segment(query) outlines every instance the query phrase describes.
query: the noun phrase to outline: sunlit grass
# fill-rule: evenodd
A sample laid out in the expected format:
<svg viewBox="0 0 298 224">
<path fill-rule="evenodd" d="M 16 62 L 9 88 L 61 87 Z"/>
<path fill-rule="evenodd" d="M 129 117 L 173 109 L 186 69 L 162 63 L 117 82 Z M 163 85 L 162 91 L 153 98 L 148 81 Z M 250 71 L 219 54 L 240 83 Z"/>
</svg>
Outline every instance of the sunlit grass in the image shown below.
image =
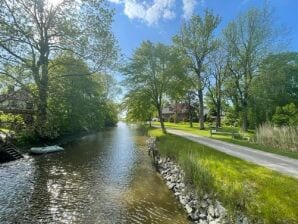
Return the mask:
<svg viewBox="0 0 298 224">
<path fill-rule="evenodd" d="M 7 133 L 11 130 L 4 128 L 0 128 L 0 131 Z"/>
<path fill-rule="evenodd" d="M 277 154 L 293 158 L 298 159 L 298 153 L 285 149 L 277 148 L 266 146 L 250 141 L 243 139 L 232 138 L 232 134 L 228 135 L 223 134 L 219 135 L 213 135 L 211 138 L 210 131 L 210 126 L 206 125 L 206 129 L 204 130 L 199 130 L 198 125 L 198 123 L 194 123 L 194 124 L 193 128 L 189 127 L 189 123 L 180 123 L 174 124 L 176 123 L 165 122 L 165 126 L 168 128 L 171 128 L 185 131 L 194 134 L 219 140 L 239 145 L 244 146 L 263 151 Z M 240 134 L 247 138 L 252 139 L 254 135 L 254 131 L 252 130 L 247 131 L 249 132 L 241 133 L 241 131 L 236 127 L 224 127 L 219 131 L 224 132 L 233 132 L 235 133 L 240 132 Z M 158 121 L 153 123 L 155 125 L 159 125 Z"/>
<path fill-rule="evenodd" d="M 177 161 L 184 169 L 199 193 L 203 190 L 216 193 L 219 198 L 231 212 L 237 210 L 245 212 L 253 223 L 257 220 L 262 221 L 260 223 L 287 223 L 291 224 L 298 223 L 298 180 L 250 163 L 217 151 L 208 147 L 193 142 L 171 134 L 163 135 L 159 129 L 151 129 L 149 134 L 158 137 L 158 146 L 162 155 L 171 157 Z"/>
</svg>

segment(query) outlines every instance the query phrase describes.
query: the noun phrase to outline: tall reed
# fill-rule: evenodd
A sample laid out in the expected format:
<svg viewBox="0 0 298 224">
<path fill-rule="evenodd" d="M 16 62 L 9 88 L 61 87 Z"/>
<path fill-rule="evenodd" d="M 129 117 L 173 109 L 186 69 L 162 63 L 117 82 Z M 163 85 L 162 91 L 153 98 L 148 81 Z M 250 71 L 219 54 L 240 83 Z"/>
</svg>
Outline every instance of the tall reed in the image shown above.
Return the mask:
<svg viewBox="0 0 298 224">
<path fill-rule="evenodd" d="M 267 123 L 266 123 L 262 125 L 256 130 L 255 141 L 255 142 L 259 144 L 276 148 L 278 148 L 291 151 L 298 152 L 298 127 L 284 126 L 280 127 L 276 127 L 271 124 Z"/>
</svg>

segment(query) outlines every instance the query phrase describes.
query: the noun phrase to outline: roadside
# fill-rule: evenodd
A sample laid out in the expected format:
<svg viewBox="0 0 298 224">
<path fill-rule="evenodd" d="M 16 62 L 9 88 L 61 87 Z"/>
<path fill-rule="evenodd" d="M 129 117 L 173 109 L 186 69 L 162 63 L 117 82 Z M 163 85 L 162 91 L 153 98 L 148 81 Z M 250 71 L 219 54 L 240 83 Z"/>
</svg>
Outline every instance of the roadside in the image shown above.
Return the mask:
<svg viewBox="0 0 298 224">
<path fill-rule="evenodd" d="M 266 152 L 264 152 L 246 147 L 224 142 L 217 140 L 200 136 L 182 131 L 178 130 L 171 129 L 167 129 L 168 133 L 180 136 L 187 139 L 207 146 L 214 149 L 230 155 L 265 167 L 279 172 L 290 176 L 298 178 L 298 160 L 289 158 L 282 156 Z"/>
<path fill-rule="evenodd" d="M 298 196 L 298 180 L 284 175 L 269 169 L 251 163 L 211 148 L 188 139 L 170 134 L 164 135 L 160 129 L 151 129 L 149 134 L 158 138 L 157 145 L 162 156 L 167 156 L 173 159 L 182 167 L 190 181 L 195 187 L 199 193 L 203 191 L 212 194 L 216 194 L 219 199 L 229 211 L 232 216 L 235 216 L 238 211 L 243 212 L 249 219 L 251 223 L 298 223 L 298 206 L 297 202 Z M 187 132 L 186 135 L 191 135 Z M 209 138 L 203 138 L 209 140 Z"/>
<path fill-rule="evenodd" d="M 210 136 L 210 128 L 208 127 L 204 130 L 199 130 L 196 123 L 194 123 L 194 127 L 190 128 L 188 122 L 187 124 L 181 123 L 176 124 L 174 123 L 165 122 L 165 125 L 167 129 L 171 128 L 172 129 L 182 130 L 183 131 L 197 135 L 206 137 L 238 145 L 247 147 L 266 152 L 277 154 L 283 156 L 290 157 L 288 158 L 298 159 L 298 153 L 296 152 L 289 151 L 285 149 L 279 149 L 253 143 L 247 140 L 241 139 L 232 138 L 232 135 L 216 135 Z M 230 132 L 239 132 L 238 128 L 227 127 L 223 127 L 221 131 Z M 254 132 L 250 131 L 243 134 L 246 138 L 252 138 Z M 153 125 L 154 127 L 158 127 L 160 126 L 159 122 L 154 122 Z"/>
</svg>

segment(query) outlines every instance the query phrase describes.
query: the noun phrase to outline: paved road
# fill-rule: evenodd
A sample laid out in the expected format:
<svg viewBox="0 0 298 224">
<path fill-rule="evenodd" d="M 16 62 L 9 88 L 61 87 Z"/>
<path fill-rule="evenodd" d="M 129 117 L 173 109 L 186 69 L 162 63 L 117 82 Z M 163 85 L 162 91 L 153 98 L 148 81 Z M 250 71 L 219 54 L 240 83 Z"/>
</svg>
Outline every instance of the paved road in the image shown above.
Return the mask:
<svg viewBox="0 0 298 224">
<path fill-rule="evenodd" d="M 172 129 L 167 128 L 167 132 L 176 135 L 180 136 L 198 143 L 203 144 L 212 148 L 225 153 L 242 159 L 271 169 L 290 176 L 298 178 L 298 160 L 274 154 L 253 149 L 246 147 L 233 144 L 205 137 L 200 136 L 182 131 L 178 130 Z"/>
</svg>

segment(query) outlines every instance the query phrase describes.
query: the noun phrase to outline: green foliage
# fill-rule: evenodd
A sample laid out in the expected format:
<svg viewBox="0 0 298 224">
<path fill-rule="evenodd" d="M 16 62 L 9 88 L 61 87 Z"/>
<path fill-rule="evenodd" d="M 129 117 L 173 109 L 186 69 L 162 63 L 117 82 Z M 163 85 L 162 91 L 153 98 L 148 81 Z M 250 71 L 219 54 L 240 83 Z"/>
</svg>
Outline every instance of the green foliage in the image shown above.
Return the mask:
<svg viewBox="0 0 298 224">
<path fill-rule="evenodd" d="M 263 123 L 272 121 L 272 118 L 276 111 L 277 107 L 292 103 L 298 106 L 298 52 L 286 52 L 282 53 L 270 55 L 262 62 L 260 69 L 259 74 L 253 84 L 252 94 L 252 98 L 251 100 L 253 105 L 252 110 L 253 115 L 254 113 L 253 121 L 258 125 Z"/>
<path fill-rule="evenodd" d="M 114 66 L 118 55 L 118 48 L 114 37 L 111 31 L 111 24 L 114 13 L 103 0 L 65 1 L 51 5 L 50 1 L 40 0 L 25 0 L 12 2 L 5 0 L 0 0 L 1 9 L 0 14 L 0 52 L 1 56 L 0 65 L 0 79 L 7 83 L 12 82 L 17 84 L 23 88 L 28 86 L 28 82 L 33 85 L 36 91 L 32 92 L 34 96 L 34 103 L 36 107 L 34 130 L 41 138 L 54 137 L 60 133 L 60 124 L 54 123 L 57 120 L 58 108 L 65 114 L 72 113 L 71 111 L 65 112 L 70 104 L 66 106 L 52 99 L 48 99 L 49 96 L 53 97 L 52 81 L 56 73 L 55 69 L 59 67 L 58 63 L 63 62 L 59 65 L 64 67 L 63 60 L 55 60 L 55 64 L 50 62 L 58 55 L 70 52 L 86 64 L 83 67 L 87 73 L 85 75 L 105 70 Z M 88 79 L 67 80 L 62 78 L 60 83 L 65 87 L 69 82 L 74 84 L 61 95 L 70 93 L 72 88 L 77 88 L 76 85 L 85 87 L 92 85 Z M 81 91 L 78 89 L 78 95 L 72 92 L 72 107 L 78 109 L 74 102 L 77 95 L 80 101 L 85 98 L 96 92 L 92 86 L 90 91 L 85 89 Z M 89 121 L 94 120 L 94 117 L 99 117 L 101 112 L 95 113 L 93 108 L 93 114 L 87 114 L 86 116 Z M 72 127 L 87 126 L 86 121 L 78 120 L 75 121 Z M 73 113 L 72 116 L 61 117 L 62 126 L 64 126 L 66 121 L 70 117 L 77 119 L 77 114 Z M 57 103 L 57 109 L 52 106 L 47 103 Z M 96 102 L 93 107 L 98 107 Z M 87 109 L 82 106 L 81 110 Z M 87 103 L 88 108 L 92 106 Z M 50 111 L 54 109 L 54 114 Z M 93 97 L 97 97 L 95 93 Z"/>
<path fill-rule="evenodd" d="M 198 94 L 199 101 L 199 105 L 203 105 L 199 109 L 200 129 L 204 129 L 204 108 L 203 91 L 205 86 L 204 79 L 206 79 L 203 74 L 205 70 L 207 56 L 215 50 L 218 46 L 218 41 L 214 37 L 214 32 L 220 22 L 220 17 L 216 15 L 210 10 L 205 10 L 204 14 L 202 17 L 198 15 L 193 15 L 188 22 L 185 22 L 182 26 L 180 32 L 176 35 L 173 38 L 174 45 L 182 56 L 185 62 L 188 73 L 192 82 L 191 90 L 195 89 Z"/>
<path fill-rule="evenodd" d="M 279 126 L 287 125 L 292 126 L 297 126 L 298 124 L 298 107 L 297 109 L 294 103 L 290 103 L 282 107 L 277 106 L 276 111 L 272 118 L 272 121 Z"/>
<path fill-rule="evenodd" d="M 224 29 L 224 40 L 227 51 L 228 59 L 228 66 L 229 74 L 225 83 L 226 91 L 241 119 L 243 131 L 246 131 L 249 123 L 248 117 L 250 108 L 252 108 L 254 103 L 251 99 L 254 82 L 257 76 L 257 72 L 261 61 L 273 50 L 274 41 L 278 36 L 275 29 L 272 12 L 269 8 L 266 7 L 262 8 L 252 8 L 241 14 Z"/>
<path fill-rule="evenodd" d="M 145 91 L 140 90 L 136 90 L 134 91 L 130 91 L 125 97 L 124 101 L 122 105 L 123 109 L 126 110 L 126 119 L 127 121 L 140 122 L 147 121 L 152 119 L 155 112 L 156 112 L 156 108 L 155 108 L 152 100 Z"/>
<path fill-rule="evenodd" d="M 91 75 L 86 64 L 81 60 L 71 55 L 62 55 L 50 63 L 53 64 L 59 64 L 54 67 L 52 74 L 53 74 L 49 82 L 49 94 L 48 105 L 49 113 L 47 125 L 48 136 L 55 138 L 63 134 L 84 130 L 97 130 L 105 126 L 113 126 L 117 121 L 117 111 L 113 103 L 108 100 L 106 96 L 106 79 L 103 74 L 95 74 Z"/>
<path fill-rule="evenodd" d="M 17 129 L 19 129 L 24 126 L 24 120 L 22 116 L 21 115 L 17 115 L 9 113 L 3 113 L 1 110 L 0 112 L 0 122 L 1 128 L 6 128 L 10 130 L 15 131 Z"/>
<path fill-rule="evenodd" d="M 140 47 L 135 51 L 131 60 L 124 66 L 123 71 L 126 78 L 125 81 L 129 89 L 130 97 L 142 95 L 149 105 L 153 105 L 158 113 L 159 117 L 162 118 L 162 111 L 164 96 L 169 93 L 170 89 L 173 87 L 172 82 L 177 80 L 180 74 L 184 74 L 183 62 L 175 50 L 170 47 L 160 43 L 154 44 L 148 41 L 142 43 Z M 159 119 L 164 132 L 163 119 Z M 142 104 L 142 96 L 138 101 Z M 139 111 L 133 115 L 140 114 Z"/>
</svg>

